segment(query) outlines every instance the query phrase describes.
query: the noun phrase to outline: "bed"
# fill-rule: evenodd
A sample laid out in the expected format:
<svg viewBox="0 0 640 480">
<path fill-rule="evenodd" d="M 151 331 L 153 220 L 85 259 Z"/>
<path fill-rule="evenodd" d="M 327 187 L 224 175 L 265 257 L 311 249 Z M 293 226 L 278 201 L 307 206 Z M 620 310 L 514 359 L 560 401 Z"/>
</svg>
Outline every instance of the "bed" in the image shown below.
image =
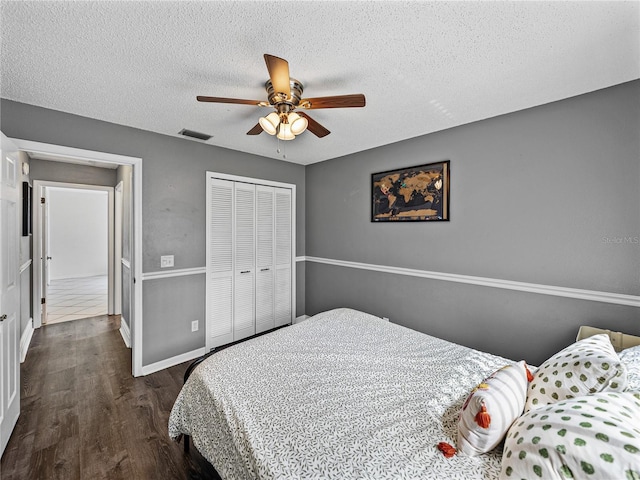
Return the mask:
<svg viewBox="0 0 640 480">
<path fill-rule="evenodd" d="M 187 434 L 195 446 L 225 480 L 272 479 L 496 479 L 500 477 L 503 450 L 502 446 L 477 456 L 457 455 L 449 459 L 436 447 L 442 442 L 456 446 L 460 410 L 479 384 L 513 361 L 435 338 L 352 309 L 338 309 L 319 314 L 305 321 L 219 351 L 195 368 L 176 399 L 169 421 L 169 435 L 176 440 Z"/>
</svg>

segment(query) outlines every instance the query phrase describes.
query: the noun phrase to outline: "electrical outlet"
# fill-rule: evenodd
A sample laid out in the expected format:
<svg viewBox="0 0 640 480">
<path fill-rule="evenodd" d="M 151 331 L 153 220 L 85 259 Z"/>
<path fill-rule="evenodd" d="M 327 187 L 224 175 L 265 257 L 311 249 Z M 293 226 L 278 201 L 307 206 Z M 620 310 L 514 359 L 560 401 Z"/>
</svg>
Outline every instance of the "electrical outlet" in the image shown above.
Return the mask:
<svg viewBox="0 0 640 480">
<path fill-rule="evenodd" d="M 388 317 L 382 317 L 383 320 L 389 322 L 390 321 Z"/>
<path fill-rule="evenodd" d="M 198 331 L 199 327 L 199 320 L 195 320 L 191 322 L 191 331 L 194 332 Z"/>
<path fill-rule="evenodd" d="M 162 268 L 173 267 L 174 265 L 174 256 L 172 255 L 164 255 L 166 256 L 161 256 L 161 263 L 160 267 Z"/>
</svg>

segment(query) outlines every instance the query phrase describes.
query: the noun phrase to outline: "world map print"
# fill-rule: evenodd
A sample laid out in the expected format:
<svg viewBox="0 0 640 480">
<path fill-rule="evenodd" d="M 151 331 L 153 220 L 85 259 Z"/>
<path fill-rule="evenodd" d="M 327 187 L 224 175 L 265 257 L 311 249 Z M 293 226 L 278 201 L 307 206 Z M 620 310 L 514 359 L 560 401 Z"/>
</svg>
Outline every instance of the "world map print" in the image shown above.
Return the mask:
<svg viewBox="0 0 640 480">
<path fill-rule="evenodd" d="M 385 221 L 420 221 L 449 220 L 449 173 L 450 169 L 449 161 L 372 174 L 372 191 L 373 195 L 372 216 L 372 221 L 378 222 Z"/>
</svg>

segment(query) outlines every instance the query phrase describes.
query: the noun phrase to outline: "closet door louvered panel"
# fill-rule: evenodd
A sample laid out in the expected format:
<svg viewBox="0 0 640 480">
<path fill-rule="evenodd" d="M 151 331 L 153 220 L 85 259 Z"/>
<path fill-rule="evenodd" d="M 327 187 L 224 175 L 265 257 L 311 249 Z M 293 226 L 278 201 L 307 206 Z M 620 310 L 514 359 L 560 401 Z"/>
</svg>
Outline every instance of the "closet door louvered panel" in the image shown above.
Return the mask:
<svg viewBox="0 0 640 480">
<path fill-rule="evenodd" d="M 291 215 L 292 209 L 291 205 L 292 199 L 291 190 L 283 188 L 275 188 L 275 261 L 275 293 L 274 297 L 275 305 L 275 325 L 278 326 L 291 323 L 293 319 L 291 283 L 292 269 L 292 220 Z"/>
<path fill-rule="evenodd" d="M 234 187 L 233 182 L 210 178 L 208 182 L 208 212 L 207 249 L 207 293 L 206 346 L 207 350 L 233 341 L 233 209 Z"/>
<path fill-rule="evenodd" d="M 276 275 L 275 288 L 275 325 L 279 326 L 288 324 L 293 322 L 292 315 L 291 288 L 291 267 L 286 267 L 278 266 L 275 271 Z"/>
<path fill-rule="evenodd" d="M 233 317 L 233 275 L 227 276 L 212 276 L 208 290 L 208 310 L 210 313 L 210 320 L 208 318 L 207 335 L 211 338 L 207 340 L 207 345 L 212 342 L 211 348 L 233 341 L 232 329 Z"/>
<path fill-rule="evenodd" d="M 235 268 L 234 295 L 233 340 L 238 340 L 254 334 L 255 330 L 255 209 L 255 185 L 235 182 L 235 202 L 234 240 L 235 249 L 234 254 Z"/>
<path fill-rule="evenodd" d="M 257 184 L 256 189 L 256 304 L 256 334 L 274 328 L 275 324 L 274 309 L 274 266 L 273 262 L 274 254 L 274 188 Z"/>
</svg>

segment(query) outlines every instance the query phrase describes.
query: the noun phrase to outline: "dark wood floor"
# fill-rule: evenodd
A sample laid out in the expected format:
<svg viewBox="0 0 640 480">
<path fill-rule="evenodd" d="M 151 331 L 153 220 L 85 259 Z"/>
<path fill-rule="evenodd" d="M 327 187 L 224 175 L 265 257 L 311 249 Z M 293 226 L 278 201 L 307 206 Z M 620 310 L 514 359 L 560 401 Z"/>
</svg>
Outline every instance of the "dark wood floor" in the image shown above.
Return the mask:
<svg viewBox="0 0 640 480">
<path fill-rule="evenodd" d="M 0 479 L 36 480 L 61 479 L 67 480 L 128 479 L 220 479 L 212 468 L 193 447 L 189 456 L 183 454 L 182 443 L 177 444 L 168 437 L 167 428 L 169 413 L 182 384 L 186 363 L 143 377 L 133 378 L 131 374 L 131 350 L 127 349 L 119 333 L 119 316 L 95 318 L 45 326 L 34 333 L 26 360 L 21 366 L 21 415 L 0 463 Z"/>
</svg>

